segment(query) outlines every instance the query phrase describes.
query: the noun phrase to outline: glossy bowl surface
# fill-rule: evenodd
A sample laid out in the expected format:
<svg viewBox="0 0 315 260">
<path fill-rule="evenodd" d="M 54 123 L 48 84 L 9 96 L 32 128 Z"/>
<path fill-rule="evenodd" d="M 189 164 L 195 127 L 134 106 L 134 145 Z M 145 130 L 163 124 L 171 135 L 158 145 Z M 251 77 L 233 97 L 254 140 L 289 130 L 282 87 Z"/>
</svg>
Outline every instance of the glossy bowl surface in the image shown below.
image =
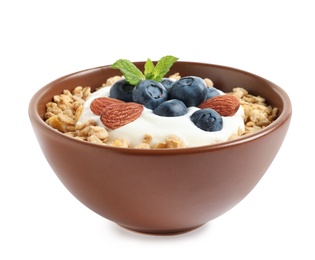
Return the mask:
<svg viewBox="0 0 315 260">
<path fill-rule="evenodd" d="M 73 89 L 77 86 L 89 86 L 94 89 L 100 86 L 108 78 L 119 74 L 118 71 L 105 66 L 89 69 L 64 76 L 48 84 L 35 93 L 29 104 L 29 117 L 39 144 L 48 162 L 65 187 L 80 201 L 89 208 L 107 219 L 132 230 L 155 234 L 174 234 L 191 230 L 204 224 L 225 213 L 245 198 L 263 176 L 278 152 L 286 135 L 290 122 L 292 111 L 290 99 L 283 89 L 262 77 L 234 68 L 210 64 L 180 61 L 174 64 L 169 74 L 179 72 L 183 77 L 191 75 L 210 78 L 216 87 L 226 92 L 230 91 L 235 87 L 243 87 L 252 94 L 264 96 L 272 106 L 279 108 L 279 115 L 276 121 L 264 129 L 251 135 L 232 141 L 214 145 L 192 148 L 166 150 L 162 149 L 146 150 L 119 148 L 98 145 L 77 140 L 54 130 L 43 121 L 46 103 L 52 100 L 53 96 L 59 94 L 65 89 Z M 144 62 L 136 62 L 137 66 L 143 71 Z"/>
</svg>

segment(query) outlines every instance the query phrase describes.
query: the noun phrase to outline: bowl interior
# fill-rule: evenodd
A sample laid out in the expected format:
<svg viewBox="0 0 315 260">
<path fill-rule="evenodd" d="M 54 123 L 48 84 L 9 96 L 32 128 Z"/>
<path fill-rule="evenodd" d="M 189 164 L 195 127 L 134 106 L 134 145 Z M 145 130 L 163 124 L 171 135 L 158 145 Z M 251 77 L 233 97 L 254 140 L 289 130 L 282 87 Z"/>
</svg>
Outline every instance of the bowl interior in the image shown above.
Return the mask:
<svg viewBox="0 0 315 260">
<path fill-rule="evenodd" d="M 213 82 L 215 87 L 225 92 L 229 92 L 236 87 L 241 87 L 245 89 L 250 93 L 254 95 L 259 95 L 265 98 L 270 105 L 279 109 L 279 115 L 275 122 L 264 129 L 251 135 L 232 141 L 233 142 L 243 141 L 277 128 L 292 115 L 290 99 L 285 91 L 278 86 L 268 80 L 254 74 L 238 69 L 225 66 L 194 62 L 177 61 L 166 76 L 179 72 L 181 76 L 198 76 L 204 78 L 210 78 Z M 38 120 L 43 122 L 47 102 L 51 101 L 53 96 L 59 94 L 65 89 L 71 90 L 78 86 L 90 86 L 93 91 L 104 83 L 109 78 L 117 75 L 121 75 L 118 70 L 109 68 L 109 66 L 102 66 L 73 73 L 62 77 L 48 84 L 37 92 L 30 103 L 30 108 L 36 109 L 31 114 L 39 116 Z M 133 62 L 140 70 L 144 69 L 144 62 Z M 46 124 L 45 127 L 50 128 Z"/>
</svg>

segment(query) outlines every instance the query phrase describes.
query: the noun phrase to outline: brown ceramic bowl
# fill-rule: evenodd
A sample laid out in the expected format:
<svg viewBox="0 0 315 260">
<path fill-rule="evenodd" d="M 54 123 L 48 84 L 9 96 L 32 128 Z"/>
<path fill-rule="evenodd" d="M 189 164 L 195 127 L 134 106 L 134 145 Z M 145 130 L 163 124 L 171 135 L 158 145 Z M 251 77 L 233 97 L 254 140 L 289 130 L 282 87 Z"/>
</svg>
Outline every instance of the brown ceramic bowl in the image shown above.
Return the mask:
<svg viewBox="0 0 315 260">
<path fill-rule="evenodd" d="M 279 117 L 268 127 L 251 135 L 232 141 L 195 148 L 173 149 L 157 149 L 147 150 L 109 147 L 81 141 L 67 136 L 53 129 L 44 122 L 45 104 L 50 101 L 54 95 L 59 94 L 65 89 L 72 89 L 78 86 L 91 86 L 92 90 L 98 87 L 110 77 L 118 74 L 118 71 L 105 66 L 80 71 L 60 78 L 46 85 L 35 94 L 29 104 L 29 114 L 32 125 L 41 148 L 48 162 L 65 187 L 80 201 L 89 208 L 107 219 L 127 228 L 145 233 L 166 234 L 185 232 L 198 227 L 225 213 L 241 201 L 252 190 L 262 177 L 272 162 L 282 144 L 289 126 L 292 112 L 289 97 L 281 88 L 266 79 L 238 69 L 222 66 L 192 62 L 176 62 L 169 74 L 180 72 L 181 76 L 193 75 L 212 79 L 216 87 L 226 92 L 240 86 L 246 89 L 251 93 L 265 97 L 272 106 L 279 108 Z M 138 68 L 143 69 L 144 62 L 136 62 Z"/>
</svg>

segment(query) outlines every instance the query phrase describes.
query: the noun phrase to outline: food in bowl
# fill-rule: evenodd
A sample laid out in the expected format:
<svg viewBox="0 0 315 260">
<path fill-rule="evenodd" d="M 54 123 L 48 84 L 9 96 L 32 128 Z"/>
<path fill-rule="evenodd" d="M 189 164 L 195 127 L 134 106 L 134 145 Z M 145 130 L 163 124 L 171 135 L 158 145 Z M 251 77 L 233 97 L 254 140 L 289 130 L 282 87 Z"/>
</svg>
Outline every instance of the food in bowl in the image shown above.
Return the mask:
<svg viewBox="0 0 315 260">
<path fill-rule="evenodd" d="M 230 93 L 225 93 L 214 86 L 211 79 L 194 76 L 182 76 L 178 73 L 173 74 L 166 78 L 164 76 L 178 58 L 171 56 L 164 56 L 154 65 L 149 58 L 144 66 L 144 74 L 132 63 L 127 60 L 118 60 L 111 67 L 120 69 L 122 76 L 117 75 L 109 78 L 96 90 L 92 94 L 89 86 L 78 86 L 73 90 L 65 89 L 61 94 L 53 96 L 53 101 L 46 103 L 47 110 L 45 115 L 46 123 L 52 127 L 69 136 L 94 143 L 120 147 L 153 149 L 158 148 L 182 148 L 209 145 L 236 139 L 259 130 L 269 125 L 276 119 L 278 109 L 267 104 L 264 97 L 251 95 L 243 87 L 235 87 Z"/>
<path fill-rule="evenodd" d="M 269 80 L 242 70 L 225 66 L 197 62 L 177 61 L 170 69 L 168 76 L 178 72 L 182 76 L 194 75 L 203 78 L 211 78 L 215 86 L 225 93 L 231 93 L 235 87 L 241 86 L 255 97 L 260 96 L 264 97 L 272 108 L 277 108 L 277 117 L 270 125 L 231 141 L 209 145 L 172 149 L 138 149 L 101 145 L 71 137 L 53 128 L 45 122 L 46 106 L 55 95 L 58 99 L 60 94 L 71 96 L 65 99 L 65 103 L 71 102 L 73 94 L 78 101 L 90 92 L 95 92 L 106 80 L 117 75 L 117 70 L 107 65 L 72 73 L 61 77 L 47 84 L 35 93 L 29 103 L 29 118 L 41 149 L 49 164 L 64 186 L 83 204 L 94 212 L 115 223 L 131 230 L 153 234 L 176 234 L 190 231 L 220 216 L 230 210 L 249 194 L 263 176 L 276 156 L 284 140 L 290 124 L 292 109 L 290 99 L 284 90 Z M 74 131 L 74 124 L 69 123 L 55 126 L 65 127 L 68 132 Z M 141 61 L 133 63 L 141 70 L 144 66 L 145 62 Z M 75 94 L 63 93 L 64 89 L 72 89 Z M 70 120 L 73 112 L 68 111 Z M 81 102 L 74 102 L 74 108 Z"/>
</svg>

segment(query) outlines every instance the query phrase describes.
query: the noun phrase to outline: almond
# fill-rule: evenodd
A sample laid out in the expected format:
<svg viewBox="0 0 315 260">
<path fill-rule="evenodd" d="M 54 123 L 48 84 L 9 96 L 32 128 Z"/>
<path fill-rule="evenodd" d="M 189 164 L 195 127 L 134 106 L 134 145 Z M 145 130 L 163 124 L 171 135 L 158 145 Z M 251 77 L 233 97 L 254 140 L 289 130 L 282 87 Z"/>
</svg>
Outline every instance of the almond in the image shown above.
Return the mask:
<svg viewBox="0 0 315 260">
<path fill-rule="evenodd" d="M 210 108 L 214 110 L 220 114 L 222 116 L 232 116 L 236 113 L 240 106 L 240 102 L 239 101 L 235 96 L 229 95 L 220 95 L 211 98 L 205 101 L 199 105 L 199 108 L 203 109 L 204 108 Z"/>
<path fill-rule="evenodd" d="M 105 97 L 102 97 L 94 99 L 90 105 L 90 108 L 92 112 L 96 115 L 101 115 L 104 109 L 109 105 L 115 103 L 123 103 L 125 102 L 117 99 Z"/>
<path fill-rule="evenodd" d="M 137 103 L 131 102 L 117 102 L 109 105 L 104 109 L 101 115 L 100 119 L 105 126 L 106 127 L 111 129 L 115 129 L 125 125 L 132 122 L 138 118 L 139 118 L 143 110 L 143 105 Z"/>
</svg>

